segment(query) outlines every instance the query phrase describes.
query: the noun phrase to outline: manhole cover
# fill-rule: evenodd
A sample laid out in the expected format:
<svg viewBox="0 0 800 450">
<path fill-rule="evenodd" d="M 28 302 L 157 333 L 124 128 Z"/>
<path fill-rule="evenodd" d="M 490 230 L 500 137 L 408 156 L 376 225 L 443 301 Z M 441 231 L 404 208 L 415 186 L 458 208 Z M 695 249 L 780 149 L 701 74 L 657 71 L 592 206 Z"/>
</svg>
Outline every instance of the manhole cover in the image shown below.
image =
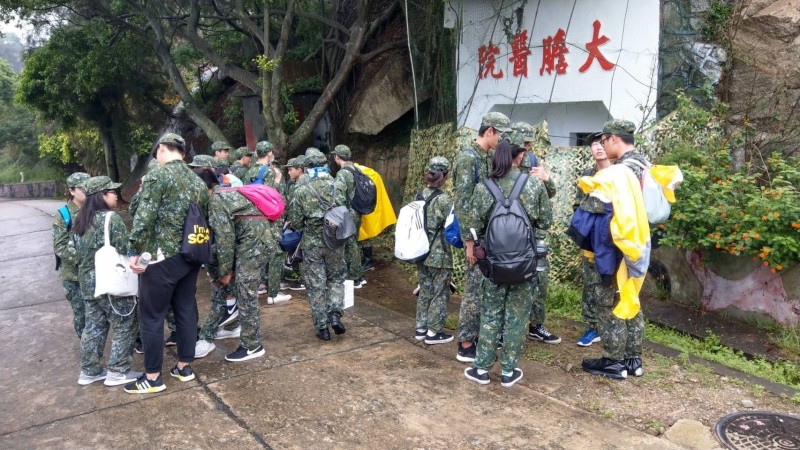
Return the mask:
<svg viewBox="0 0 800 450">
<path fill-rule="evenodd" d="M 716 424 L 715 431 L 721 442 L 731 449 L 737 450 L 788 449 L 800 449 L 800 417 L 764 411 L 736 412 L 723 418 Z"/>
</svg>

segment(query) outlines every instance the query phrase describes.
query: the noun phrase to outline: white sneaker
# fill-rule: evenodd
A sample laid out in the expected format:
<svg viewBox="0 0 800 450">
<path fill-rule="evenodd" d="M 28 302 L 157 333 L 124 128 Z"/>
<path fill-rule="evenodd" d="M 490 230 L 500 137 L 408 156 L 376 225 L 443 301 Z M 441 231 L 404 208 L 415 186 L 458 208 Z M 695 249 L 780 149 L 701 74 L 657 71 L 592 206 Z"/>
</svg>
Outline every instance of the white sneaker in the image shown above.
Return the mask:
<svg viewBox="0 0 800 450">
<path fill-rule="evenodd" d="M 239 338 L 241 333 L 241 326 L 238 326 L 232 330 L 227 330 L 220 328 L 215 334 L 213 339 L 217 340 L 220 339 Z"/>
<path fill-rule="evenodd" d="M 265 284 L 261 284 L 258 286 L 257 293 L 259 295 L 267 294 L 268 290 Z"/>
<path fill-rule="evenodd" d="M 288 301 L 292 298 L 292 296 L 288 294 L 284 294 L 279 292 L 275 297 L 268 297 L 267 302 L 268 305 L 271 305 Z"/>
<path fill-rule="evenodd" d="M 120 372 L 108 371 L 103 385 L 110 386 L 116 386 L 135 381 L 141 376 L 142 376 L 142 372 L 129 370 L 125 372 Z"/>
<path fill-rule="evenodd" d="M 195 353 L 194 358 L 202 358 L 208 355 L 212 351 L 216 348 L 215 344 L 206 340 L 198 340 L 195 347 Z"/>
<path fill-rule="evenodd" d="M 106 369 L 103 369 L 101 373 L 97 375 L 93 376 L 86 374 L 82 371 L 80 373 L 78 383 L 80 385 L 88 385 L 97 381 L 101 381 L 105 379 L 107 375 Z"/>
</svg>

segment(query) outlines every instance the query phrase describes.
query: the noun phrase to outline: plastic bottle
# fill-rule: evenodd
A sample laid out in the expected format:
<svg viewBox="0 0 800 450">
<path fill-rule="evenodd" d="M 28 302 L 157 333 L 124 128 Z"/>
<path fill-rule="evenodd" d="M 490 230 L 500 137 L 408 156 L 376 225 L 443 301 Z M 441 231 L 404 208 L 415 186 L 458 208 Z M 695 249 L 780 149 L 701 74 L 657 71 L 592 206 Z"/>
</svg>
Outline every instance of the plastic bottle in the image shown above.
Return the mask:
<svg viewBox="0 0 800 450">
<path fill-rule="evenodd" d="M 140 256 L 136 264 L 136 267 L 142 269 L 146 269 L 148 265 L 151 261 L 152 256 L 149 252 L 145 252 L 140 255 Z"/>
</svg>

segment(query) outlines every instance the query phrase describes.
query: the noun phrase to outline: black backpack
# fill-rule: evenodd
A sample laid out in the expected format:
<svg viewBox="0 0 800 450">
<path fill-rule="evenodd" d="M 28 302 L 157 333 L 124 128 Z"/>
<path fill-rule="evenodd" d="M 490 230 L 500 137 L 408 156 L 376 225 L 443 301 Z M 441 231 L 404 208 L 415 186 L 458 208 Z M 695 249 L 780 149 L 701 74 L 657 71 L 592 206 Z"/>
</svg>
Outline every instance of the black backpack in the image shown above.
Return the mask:
<svg viewBox="0 0 800 450">
<path fill-rule="evenodd" d="M 533 228 L 527 215 L 518 198 L 528 178 L 528 174 L 523 173 L 516 181 L 509 197 L 505 197 L 495 182 L 488 178 L 483 180 L 484 184 L 496 200 L 487 224 L 483 243 L 486 253 L 485 265 L 487 270 L 486 276 L 494 283 L 500 285 L 512 285 L 535 281 L 537 261 Z"/>
<path fill-rule="evenodd" d="M 371 178 L 356 168 L 351 166 L 344 166 L 343 169 L 352 173 L 354 177 L 354 183 L 355 193 L 350 205 L 353 210 L 363 215 L 372 213 L 375 209 L 377 201 L 377 190 L 375 185 Z"/>
<path fill-rule="evenodd" d="M 204 216 L 197 203 L 192 202 L 190 205 L 184 224 L 183 240 L 181 244 L 180 253 L 187 263 L 200 265 L 208 263 L 211 259 L 212 250 L 211 245 L 211 231 Z"/>
</svg>

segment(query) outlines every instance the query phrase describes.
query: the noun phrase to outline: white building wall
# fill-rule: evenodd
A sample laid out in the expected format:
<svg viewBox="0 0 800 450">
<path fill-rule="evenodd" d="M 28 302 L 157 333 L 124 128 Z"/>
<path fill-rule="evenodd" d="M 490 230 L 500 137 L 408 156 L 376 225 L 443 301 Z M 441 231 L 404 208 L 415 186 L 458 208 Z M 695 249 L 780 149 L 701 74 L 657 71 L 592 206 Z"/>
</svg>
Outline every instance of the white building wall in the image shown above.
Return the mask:
<svg viewBox="0 0 800 450">
<path fill-rule="evenodd" d="M 496 110 L 510 116 L 512 122 L 525 121 L 535 125 L 545 118 L 548 123 L 553 145 L 575 145 L 574 134 L 597 131 L 609 119 L 628 119 L 639 125 L 655 116 L 659 26 L 659 2 L 655 0 L 527 0 L 448 0 L 445 24 L 451 23 L 462 30 L 458 51 L 458 124 L 478 128 L 482 114 Z M 569 51 L 564 57 L 567 66 L 564 74 L 541 72 L 543 58 L 543 40 L 556 35 L 559 28 L 566 32 L 566 47 Z M 529 54 L 527 58 L 527 76 L 514 76 L 510 36 L 527 29 Z M 593 40 L 595 20 L 600 22 L 598 37 L 606 36 L 609 41 L 596 47 L 614 67 L 605 71 L 596 58 L 583 74 L 578 70 L 588 59 L 587 43 Z M 495 57 L 495 74 L 503 73 L 502 77 L 479 77 L 479 49 L 491 42 L 500 51 Z"/>
</svg>

